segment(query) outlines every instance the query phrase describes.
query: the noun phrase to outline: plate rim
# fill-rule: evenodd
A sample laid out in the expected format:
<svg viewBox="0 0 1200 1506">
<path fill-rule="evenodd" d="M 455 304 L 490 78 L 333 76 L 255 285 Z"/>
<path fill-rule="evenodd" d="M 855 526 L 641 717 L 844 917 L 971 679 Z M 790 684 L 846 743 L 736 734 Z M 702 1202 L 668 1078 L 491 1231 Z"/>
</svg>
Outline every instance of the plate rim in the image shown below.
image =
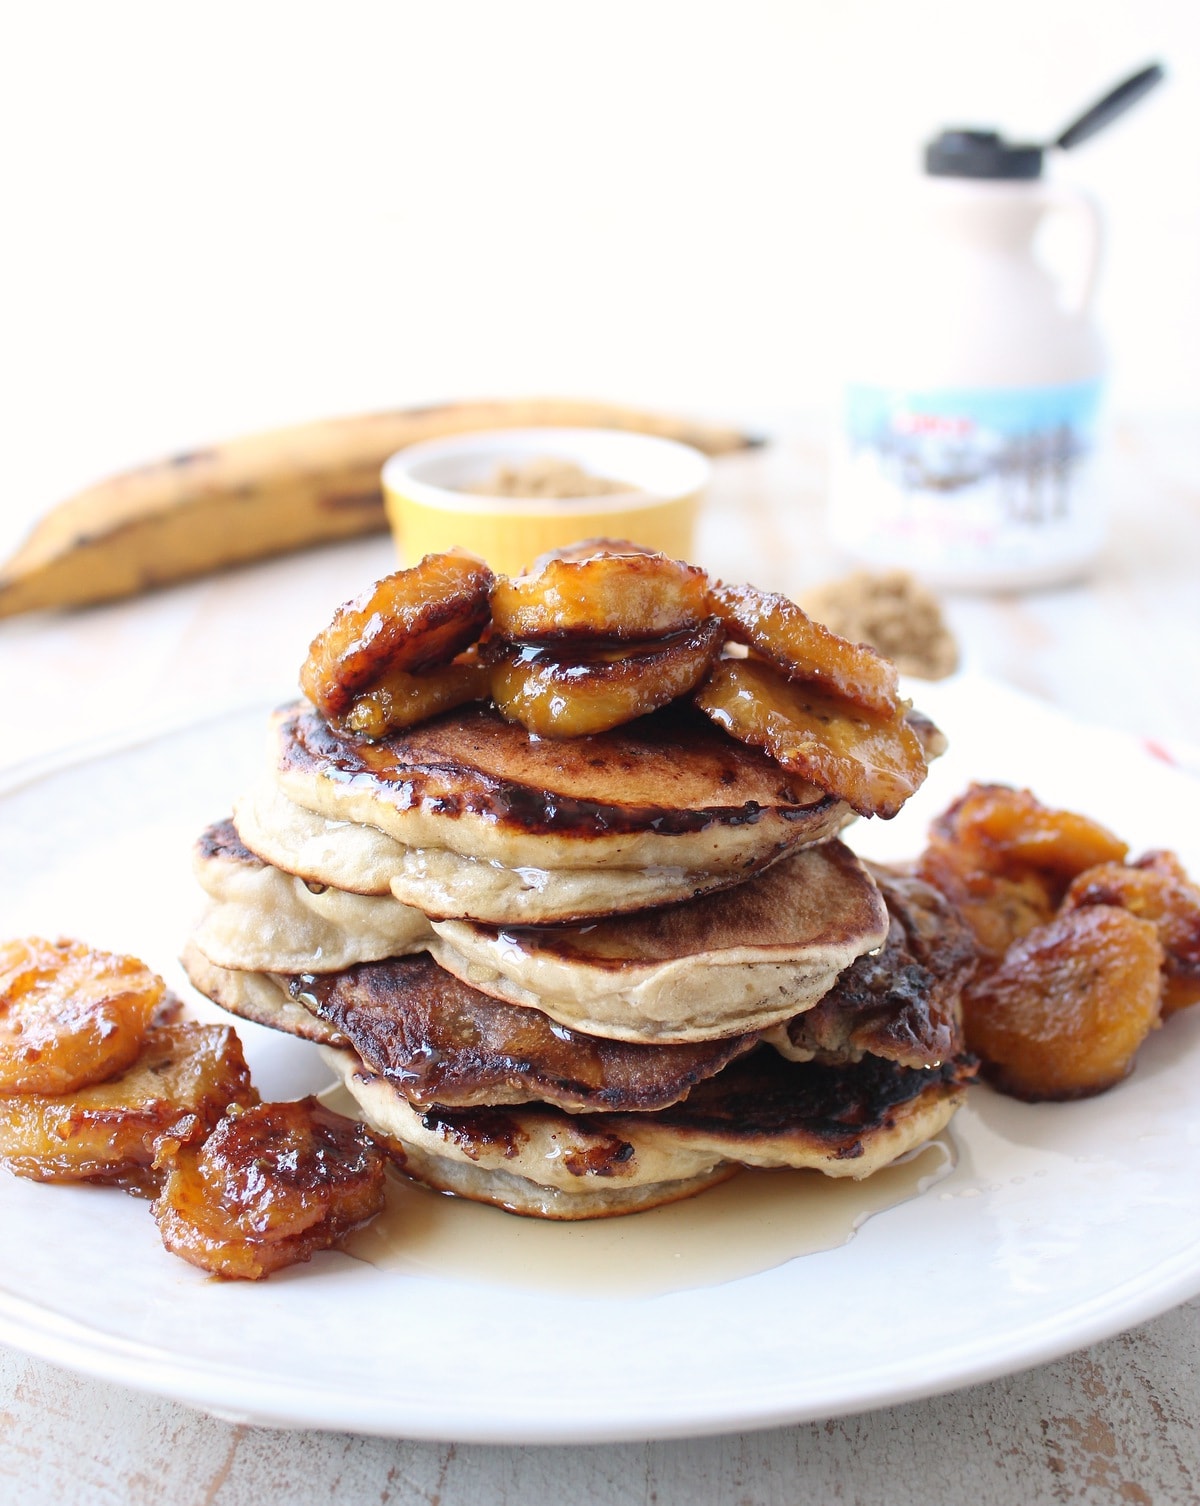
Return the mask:
<svg viewBox="0 0 1200 1506">
<path fill-rule="evenodd" d="M 764 1430 L 852 1415 L 931 1398 L 1042 1366 L 1153 1319 L 1200 1294 L 1200 1236 L 1190 1246 L 1123 1283 L 1114 1291 L 1130 1293 L 1115 1325 L 1111 1292 L 1081 1304 L 1090 1321 L 1079 1321 L 1074 1308 L 1062 1310 L 1053 1324 L 1042 1320 L 1009 1331 L 1006 1342 L 970 1359 L 972 1345 L 956 1346 L 964 1355 L 958 1366 L 898 1378 L 901 1362 L 871 1366 L 869 1383 L 846 1384 L 833 1397 L 749 1405 L 741 1412 L 715 1402 L 658 1415 L 649 1431 L 631 1414 L 585 1423 L 573 1415 L 531 1421 L 515 1409 L 466 1426 L 445 1408 L 420 1402 L 418 1414 L 352 1416 L 349 1409 L 362 1403 L 335 1389 L 291 1381 L 274 1391 L 270 1406 L 246 1393 L 254 1387 L 243 1371 L 200 1359 L 169 1356 L 166 1366 L 152 1347 L 101 1333 L 69 1319 L 54 1316 L 44 1325 L 22 1323 L 17 1308 L 44 1311 L 22 1299 L 0 1292 L 0 1340 L 25 1353 L 88 1376 L 175 1401 L 231 1423 L 272 1428 L 354 1432 L 362 1435 L 481 1445 L 581 1445 L 665 1440 Z"/>
</svg>

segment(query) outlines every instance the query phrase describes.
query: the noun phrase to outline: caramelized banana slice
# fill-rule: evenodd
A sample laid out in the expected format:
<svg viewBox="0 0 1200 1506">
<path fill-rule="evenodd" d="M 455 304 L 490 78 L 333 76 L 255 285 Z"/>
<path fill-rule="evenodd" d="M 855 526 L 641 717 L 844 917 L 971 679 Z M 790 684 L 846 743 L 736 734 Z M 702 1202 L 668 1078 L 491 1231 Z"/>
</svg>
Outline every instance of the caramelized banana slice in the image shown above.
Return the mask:
<svg viewBox="0 0 1200 1506">
<path fill-rule="evenodd" d="M 722 635 L 718 624 L 710 619 L 661 643 L 581 648 L 576 658 L 563 658 L 545 648 L 508 644 L 496 646 L 491 681 L 493 699 L 502 716 L 539 736 L 557 738 L 601 733 L 648 713 L 691 691 L 705 675 L 719 648 Z"/>
<path fill-rule="evenodd" d="M 151 1028 L 138 1059 L 119 1076 L 60 1097 L 29 1093 L 0 1099 L 0 1160 L 15 1174 L 38 1181 L 102 1181 L 119 1183 L 137 1191 L 153 1189 L 156 1179 L 152 1166 L 162 1150 L 205 1136 L 231 1103 L 249 1104 L 257 1101 L 238 1038 L 230 1027 L 187 1023 Z"/>
<path fill-rule="evenodd" d="M 1162 1012 L 1164 1018 L 1188 1005 L 1200 1001 L 1200 888 L 1193 884 L 1173 853 L 1151 852 L 1131 865 L 1108 863 L 1083 871 L 1070 885 L 1063 904 L 1064 911 L 1095 904 L 1117 906 L 1155 925 L 1164 953 Z"/>
<path fill-rule="evenodd" d="M 300 674 L 302 688 L 324 716 L 331 719 L 344 715 L 356 697 L 378 685 L 394 672 L 410 674 L 448 663 L 478 638 L 489 617 L 489 597 L 495 577 L 483 562 L 464 554 L 429 554 L 417 565 L 380 580 L 369 593 L 339 608 L 330 625 L 314 639 Z"/>
<path fill-rule="evenodd" d="M 1163 849 L 1154 849 L 1148 851 L 1129 865 L 1136 869 L 1157 873 L 1175 882 L 1189 886 L 1194 882 L 1175 852 Z"/>
<path fill-rule="evenodd" d="M 899 710 L 896 668 L 868 645 L 851 643 L 808 617 L 800 607 L 781 594 L 764 592 L 747 585 L 731 586 L 719 583 L 709 590 L 709 610 L 721 620 L 729 637 L 750 647 L 757 654 L 773 663 L 789 677 L 811 682 L 881 716 L 895 716 Z"/>
<path fill-rule="evenodd" d="M 764 749 L 776 762 L 845 801 L 860 815 L 892 817 L 924 781 L 928 769 L 921 741 L 900 710 L 889 716 L 870 711 L 812 685 L 790 679 L 770 665 L 756 660 L 720 659 L 696 694 L 696 703 L 715 722 L 737 740 Z"/>
<path fill-rule="evenodd" d="M 988 873 L 974 864 L 968 851 L 951 845 L 930 845 L 921 855 L 914 868 L 915 876 L 932 885 L 954 906 L 971 928 L 980 951 L 988 958 L 999 962 L 1013 942 L 1053 919 L 1056 909 L 1053 888 L 1045 876 L 1033 870 L 1017 875 Z"/>
<path fill-rule="evenodd" d="M 982 1057 L 985 1075 L 1003 1092 L 1029 1101 L 1070 1099 L 1094 1095 L 1118 1083 L 1131 1070 L 1137 1049 L 1158 1020 L 1162 953 L 1154 925 L 1114 906 L 1096 905 L 1065 912 L 1012 945 L 1004 961 L 970 983 L 962 999 L 968 1049 Z"/>
<path fill-rule="evenodd" d="M 472 700 L 486 699 L 490 692 L 490 672 L 473 647 L 449 665 L 420 674 L 394 670 L 375 688 L 355 698 L 348 712 L 335 722 L 338 727 L 373 740 L 385 736 L 389 731 L 413 725 Z"/>
<path fill-rule="evenodd" d="M 1054 917 L 1069 882 L 1079 873 L 1098 864 L 1121 860 L 1127 848 L 1112 833 L 1087 817 L 1043 806 L 1030 792 L 1001 785 L 973 785 L 931 824 L 927 847 L 917 860 L 915 872 L 949 898 L 967 919 L 984 954 L 998 962 L 1011 944 Z"/>
<path fill-rule="evenodd" d="M 383 1206 L 385 1157 L 362 1126 L 324 1108 L 314 1097 L 294 1102 L 263 1104 L 233 1113 L 221 1121 L 203 1145 L 185 1145 L 173 1157 L 154 1213 L 165 1248 L 202 1269 L 229 1278 L 257 1279 L 288 1265 L 305 1261 L 378 1213 Z"/>
<path fill-rule="evenodd" d="M 633 640 L 667 637 L 697 626 L 710 613 L 706 604 L 707 576 L 699 568 L 630 546 L 629 552 L 613 552 L 622 546 L 599 543 L 599 552 L 584 558 L 551 558 L 537 572 L 498 580 L 492 592 L 491 611 L 496 630 L 507 638 L 529 642 L 555 641 L 563 638 Z"/>
<path fill-rule="evenodd" d="M 0 1093 L 62 1094 L 105 1079 L 126 1068 L 139 1054 L 148 1026 L 166 991 L 163 981 L 136 958 L 94 950 L 80 942 L 32 938 L 0 944 Z"/>
<path fill-rule="evenodd" d="M 974 784 L 935 821 L 930 831 L 930 848 L 952 846 L 962 852 L 965 863 L 981 872 L 1020 878 L 1031 871 L 1045 876 L 1059 900 L 1071 880 L 1091 866 L 1124 860 L 1128 846 L 1099 823 L 1079 814 L 1043 806 L 1031 792 L 996 784 Z"/>
</svg>

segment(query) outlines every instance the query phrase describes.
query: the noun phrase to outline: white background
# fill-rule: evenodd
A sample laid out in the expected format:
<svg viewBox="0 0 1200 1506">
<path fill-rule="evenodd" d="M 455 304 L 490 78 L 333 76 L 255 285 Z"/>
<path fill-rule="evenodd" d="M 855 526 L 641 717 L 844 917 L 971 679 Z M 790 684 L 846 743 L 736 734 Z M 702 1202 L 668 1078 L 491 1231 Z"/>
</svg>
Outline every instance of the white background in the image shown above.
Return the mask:
<svg viewBox="0 0 1200 1506">
<path fill-rule="evenodd" d="M 921 142 L 943 123 L 994 124 L 1015 135 L 1044 139 L 1129 70 L 1160 57 L 1171 78 L 1116 127 L 1055 164 L 1055 177 L 1088 186 L 1106 206 L 1112 235 L 1099 308 L 1113 353 L 1113 407 L 1126 410 L 1200 405 L 1200 6 L 1190 0 L 744 0 L 723 4 L 653 0 L 444 0 L 440 3 L 45 3 L 5 7 L 0 24 L 0 143 L 4 232 L 0 238 L 0 545 L 11 544 L 36 511 L 103 473 L 170 450 L 285 421 L 457 395 L 554 391 L 737 416 L 828 405 L 840 336 L 853 316 L 855 285 L 846 270 L 863 249 L 886 257 L 888 225 L 874 213 L 882 193 L 914 169 Z"/>
</svg>

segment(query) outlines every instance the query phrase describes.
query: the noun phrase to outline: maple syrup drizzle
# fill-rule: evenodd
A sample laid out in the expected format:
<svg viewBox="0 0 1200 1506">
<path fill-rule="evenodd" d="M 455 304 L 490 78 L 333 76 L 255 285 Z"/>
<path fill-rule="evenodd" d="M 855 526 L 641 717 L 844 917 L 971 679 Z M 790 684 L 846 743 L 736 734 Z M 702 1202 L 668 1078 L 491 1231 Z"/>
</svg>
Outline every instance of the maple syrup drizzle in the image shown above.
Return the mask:
<svg viewBox="0 0 1200 1506">
<path fill-rule="evenodd" d="M 389 1176 L 387 1208 L 371 1224 L 349 1236 L 341 1245 L 345 1252 L 382 1270 L 478 1285 L 548 1291 L 585 1298 L 652 1296 L 724 1283 L 772 1269 L 793 1259 L 845 1245 L 867 1218 L 915 1198 L 950 1174 L 957 1159 L 949 1133 L 944 1133 L 907 1158 L 859 1182 L 810 1171 L 750 1169 L 694 1198 L 645 1212 L 601 1219 L 565 1222 L 515 1216 L 491 1206 L 433 1192 L 397 1174 Z"/>
</svg>

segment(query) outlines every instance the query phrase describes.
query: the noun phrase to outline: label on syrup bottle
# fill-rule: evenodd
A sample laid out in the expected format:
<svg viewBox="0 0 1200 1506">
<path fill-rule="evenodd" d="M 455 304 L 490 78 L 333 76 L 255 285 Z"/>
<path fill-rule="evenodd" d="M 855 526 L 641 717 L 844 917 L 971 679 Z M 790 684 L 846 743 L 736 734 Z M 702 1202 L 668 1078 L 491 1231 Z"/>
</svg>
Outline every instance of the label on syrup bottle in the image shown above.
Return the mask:
<svg viewBox="0 0 1200 1506">
<path fill-rule="evenodd" d="M 831 530 L 836 543 L 870 564 L 908 568 L 946 586 L 1020 587 L 1068 577 L 1085 567 L 1102 542 L 1105 520 L 1085 477 L 1094 446 L 1102 383 L 1093 380 L 1071 384 L 1022 388 L 907 391 L 857 384 L 848 389 L 842 448 L 835 470 Z"/>
</svg>

